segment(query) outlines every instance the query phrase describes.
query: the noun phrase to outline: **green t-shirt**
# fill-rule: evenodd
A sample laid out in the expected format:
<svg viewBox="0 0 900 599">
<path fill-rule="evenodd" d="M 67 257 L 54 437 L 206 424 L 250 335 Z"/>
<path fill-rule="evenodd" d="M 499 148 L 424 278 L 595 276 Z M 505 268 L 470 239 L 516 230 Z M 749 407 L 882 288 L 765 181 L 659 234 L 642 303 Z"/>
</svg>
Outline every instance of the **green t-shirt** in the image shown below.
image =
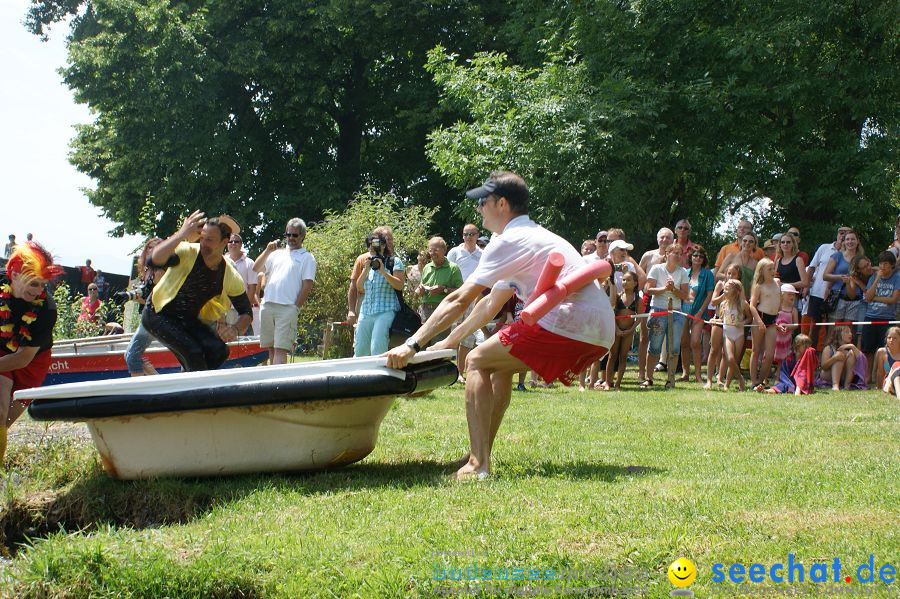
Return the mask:
<svg viewBox="0 0 900 599">
<path fill-rule="evenodd" d="M 461 272 L 458 266 L 449 260 L 445 259 L 444 263 L 439 268 L 433 262 L 429 262 L 423 269 L 421 282 L 423 286 L 428 287 L 439 285 L 454 288 L 458 288 L 462 286 L 463 280 Z M 441 302 L 449 293 L 435 294 L 430 294 L 426 293 L 422 298 L 422 303 L 426 305 L 435 305 Z"/>
</svg>

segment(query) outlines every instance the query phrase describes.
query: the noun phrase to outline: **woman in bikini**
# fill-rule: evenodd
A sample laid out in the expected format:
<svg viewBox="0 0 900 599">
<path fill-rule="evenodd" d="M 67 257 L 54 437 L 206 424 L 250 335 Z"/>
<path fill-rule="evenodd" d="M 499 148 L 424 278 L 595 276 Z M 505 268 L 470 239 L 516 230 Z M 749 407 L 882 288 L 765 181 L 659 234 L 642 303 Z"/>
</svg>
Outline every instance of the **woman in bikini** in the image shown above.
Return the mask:
<svg viewBox="0 0 900 599">
<path fill-rule="evenodd" d="M 723 350 L 723 327 L 719 325 L 712 325 L 710 336 L 710 346 L 707 364 L 707 381 L 703 388 L 712 389 L 713 377 L 718 367 L 718 373 L 715 380 L 720 386 L 724 386 L 724 382 L 727 371 L 727 363 Z M 725 286 L 730 281 L 740 281 L 740 265 L 733 264 L 724 270 L 726 279 L 718 282 L 713 291 L 710 303 L 716 310 L 717 319 L 721 323 L 721 313 L 720 306 L 725 296 Z"/>
<path fill-rule="evenodd" d="M 741 372 L 739 361 L 743 354 L 744 336 L 744 325 L 751 317 L 750 309 L 743 292 L 743 286 L 739 280 L 729 280 L 724 287 L 724 297 L 719 306 L 724 342 L 724 351 L 727 364 L 727 375 L 723 387 L 726 391 L 730 386 L 732 379 L 737 378 L 741 391 L 746 390 L 745 380 Z"/>
<path fill-rule="evenodd" d="M 774 356 L 777 329 L 775 325 L 781 302 L 781 289 L 774 277 L 776 271 L 774 262 L 764 257 L 757 265 L 754 276 L 750 302 L 750 306 L 755 326 L 752 330 L 752 350 L 750 366 L 751 383 L 754 388 L 763 384 L 763 380 L 768 380 Z"/>
<path fill-rule="evenodd" d="M 878 387 L 888 394 L 894 394 L 896 398 L 900 400 L 900 327 L 892 327 L 888 329 L 884 348 L 877 349 L 875 359 Z"/>
<path fill-rule="evenodd" d="M 613 386 L 616 390 L 620 389 L 627 363 L 627 357 L 632 344 L 637 321 L 633 316 L 639 313 L 641 302 L 637 292 L 638 278 L 635 273 L 629 271 L 622 273 L 622 280 L 623 292 L 618 295 L 615 306 L 616 324 L 616 337 L 613 345 L 609 351 L 609 358 L 606 365 L 606 377 L 602 389 L 609 390 L 615 372 L 615 382 Z"/>
</svg>

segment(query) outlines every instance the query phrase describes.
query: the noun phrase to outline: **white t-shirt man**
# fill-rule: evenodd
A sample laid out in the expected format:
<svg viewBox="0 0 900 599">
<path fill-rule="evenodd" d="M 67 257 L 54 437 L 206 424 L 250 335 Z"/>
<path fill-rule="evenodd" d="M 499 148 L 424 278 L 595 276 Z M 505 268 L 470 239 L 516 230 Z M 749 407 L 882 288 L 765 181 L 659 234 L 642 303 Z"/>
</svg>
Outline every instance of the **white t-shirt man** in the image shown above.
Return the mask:
<svg viewBox="0 0 900 599">
<path fill-rule="evenodd" d="M 812 286 L 810 288 L 810 295 L 818 298 L 823 299 L 827 285 L 827 283 L 824 279 L 825 270 L 832 255 L 837 251 L 834 246 L 834 241 L 820 245 L 810 263 L 809 267 L 815 268 L 814 279 Z"/>
<path fill-rule="evenodd" d="M 689 276 L 686 270 L 679 263 L 674 272 L 669 272 L 665 263 L 653 265 L 647 276 L 648 280 L 653 279 L 656 285 L 649 285 L 652 287 L 664 287 L 669 277 L 673 280 L 675 288 L 679 288 L 684 284 L 689 284 Z M 672 310 L 681 310 L 682 302 L 673 292 L 665 292 L 660 294 L 651 296 L 651 307 L 662 310 L 668 309 L 668 300 L 672 298 Z"/>
<path fill-rule="evenodd" d="M 464 243 L 454 247 L 448 252 L 447 259 L 456 264 L 459 268 L 461 272 L 464 283 L 475 270 L 478 265 L 483 253 L 482 249 L 476 246 L 474 251 L 470 252 L 466 249 Z"/>
<path fill-rule="evenodd" d="M 579 252 L 564 239 L 538 225 L 525 214 L 511 219 L 500 234 L 495 233 L 484 251 L 477 268 L 467 281 L 491 288 L 500 281 L 514 289 L 520 299 L 525 300 L 533 293 L 542 269 L 550 253 L 556 251 L 564 255 L 565 263 L 559 278 L 586 266 Z M 565 298 L 537 322 L 546 330 L 561 336 L 591 344 L 609 348 L 614 341 L 615 327 L 614 315 L 609 301 L 598 284 L 594 282 Z"/>
<path fill-rule="evenodd" d="M 274 251 L 268 258 L 265 265 L 266 283 L 263 301 L 263 307 L 268 303 L 290 305 L 295 303 L 299 294 L 304 280 L 315 280 L 316 268 L 315 257 L 304 248 L 289 250 L 285 248 Z"/>
</svg>

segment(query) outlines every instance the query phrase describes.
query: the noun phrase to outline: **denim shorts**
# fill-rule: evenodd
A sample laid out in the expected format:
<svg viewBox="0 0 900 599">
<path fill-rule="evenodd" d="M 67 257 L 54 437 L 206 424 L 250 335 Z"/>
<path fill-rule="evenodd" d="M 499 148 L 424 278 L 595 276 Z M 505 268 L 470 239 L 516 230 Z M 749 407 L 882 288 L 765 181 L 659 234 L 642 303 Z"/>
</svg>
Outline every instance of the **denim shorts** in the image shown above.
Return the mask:
<svg viewBox="0 0 900 599">
<path fill-rule="evenodd" d="M 663 342 L 667 335 L 667 316 L 654 316 L 649 318 L 648 326 L 648 330 L 650 338 L 649 345 L 649 353 L 653 355 L 660 355 Z M 667 347 L 668 353 L 675 355 L 680 354 L 680 349 L 682 333 L 685 321 L 684 315 L 677 313 L 672 314 L 673 330 L 673 340 L 669 340 Z"/>
</svg>

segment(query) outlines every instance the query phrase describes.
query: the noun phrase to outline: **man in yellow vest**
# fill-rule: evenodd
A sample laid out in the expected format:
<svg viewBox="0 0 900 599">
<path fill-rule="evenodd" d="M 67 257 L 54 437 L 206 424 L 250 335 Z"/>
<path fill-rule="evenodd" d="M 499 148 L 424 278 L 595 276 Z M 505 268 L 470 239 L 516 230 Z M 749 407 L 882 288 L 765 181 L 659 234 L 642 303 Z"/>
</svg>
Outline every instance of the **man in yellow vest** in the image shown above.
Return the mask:
<svg viewBox="0 0 900 599">
<path fill-rule="evenodd" d="M 227 342 L 235 339 L 240 331 L 246 330 L 252 320 L 252 311 L 243 280 L 234 266 L 224 259 L 223 254 L 230 236 L 241 232 L 238 224 L 227 215 L 207 220 L 202 212 L 196 210 L 184 222 L 180 230 L 154 248 L 149 261 L 156 267 L 168 267 L 167 271 L 156 284 L 142 316 L 143 326 L 175 354 L 185 371 L 216 370 L 228 357 Z M 240 316 L 233 326 L 224 325 L 215 330 L 213 326 L 232 304 Z M 196 239 L 199 234 L 198 243 L 188 243 L 188 239 Z"/>
</svg>

